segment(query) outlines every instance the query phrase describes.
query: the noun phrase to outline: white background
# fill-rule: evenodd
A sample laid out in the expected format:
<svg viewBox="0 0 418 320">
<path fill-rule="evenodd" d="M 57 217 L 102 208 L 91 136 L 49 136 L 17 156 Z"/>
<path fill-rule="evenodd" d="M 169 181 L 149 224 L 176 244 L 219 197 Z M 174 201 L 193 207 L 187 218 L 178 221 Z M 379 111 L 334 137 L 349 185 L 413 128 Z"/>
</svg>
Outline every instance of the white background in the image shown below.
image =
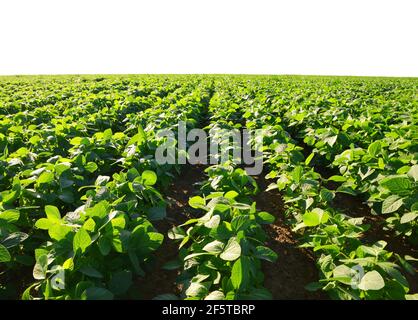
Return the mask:
<svg viewBox="0 0 418 320">
<path fill-rule="evenodd" d="M 418 0 L 290 0 L 286 1 L 272 0 L 147 0 L 0 0 L 0 74 L 125 73 L 219 73 L 298 74 L 371 75 L 402 76 L 418 76 Z"/>
</svg>

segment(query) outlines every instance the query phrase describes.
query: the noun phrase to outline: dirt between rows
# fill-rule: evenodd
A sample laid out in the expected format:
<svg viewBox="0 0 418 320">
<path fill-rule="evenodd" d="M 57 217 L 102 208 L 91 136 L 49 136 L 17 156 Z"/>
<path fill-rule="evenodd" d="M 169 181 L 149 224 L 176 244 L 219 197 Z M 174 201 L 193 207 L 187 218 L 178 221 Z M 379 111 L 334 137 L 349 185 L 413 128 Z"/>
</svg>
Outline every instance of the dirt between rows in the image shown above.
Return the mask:
<svg viewBox="0 0 418 320">
<path fill-rule="evenodd" d="M 263 262 L 263 271 L 265 275 L 265 286 L 272 294 L 274 299 L 326 299 L 326 295 L 321 292 L 309 292 L 304 287 L 311 282 L 318 281 L 318 272 L 313 254 L 310 250 L 298 248 L 297 240 L 291 230 L 290 226 L 285 223 L 284 208 L 284 204 L 280 195 L 277 190 L 265 191 L 269 183 L 263 173 L 262 175 L 254 177 L 261 191 L 255 198 L 257 205 L 257 209 L 261 211 L 266 211 L 274 215 L 276 219 L 274 223 L 270 225 L 266 225 L 265 229 L 269 237 L 267 246 L 276 252 L 278 257 L 275 263 Z"/>
<path fill-rule="evenodd" d="M 284 208 L 280 195 L 276 192 L 269 192 L 261 191 L 254 199 L 257 203 L 257 208 L 261 211 L 268 211 L 276 217 L 275 223 L 266 227 L 266 231 L 269 239 L 266 245 L 277 253 L 278 259 L 275 263 L 265 262 L 262 267 L 265 277 L 265 286 L 272 294 L 274 299 L 322 299 L 326 297 L 321 293 L 314 293 L 307 291 L 304 287 L 309 283 L 318 280 L 318 273 L 312 253 L 308 251 L 297 247 L 297 242 L 292 233 L 290 227 L 285 224 L 283 213 Z M 166 192 L 166 197 L 170 203 L 167 209 L 167 219 L 155 224 L 156 228 L 165 235 L 172 226 L 180 224 L 192 216 L 188 204 L 188 198 L 198 193 L 199 188 L 198 183 L 205 180 L 204 166 L 189 166 L 182 172 L 182 176 L 172 183 Z M 151 299 L 161 294 L 179 294 L 182 289 L 175 284 L 179 271 L 177 270 L 169 271 L 161 269 L 166 262 L 173 260 L 178 256 L 178 245 L 166 237 L 160 249 L 156 251 L 153 264 L 146 276 L 137 282 L 137 287 L 142 299 Z M 261 190 L 266 190 L 267 183 L 263 175 L 256 178 Z"/>
<path fill-rule="evenodd" d="M 136 284 L 141 295 L 141 299 L 150 300 L 161 294 L 174 294 L 179 295 L 182 288 L 176 284 L 176 279 L 179 274 L 179 270 L 166 270 L 162 269 L 165 263 L 176 259 L 178 255 L 178 244 L 167 237 L 168 230 L 175 226 L 183 223 L 191 217 L 191 211 L 188 205 L 188 201 L 190 197 L 196 194 L 199 189 L 196 184 L 204 180 L 204 166 L 195 165 L 197 166 L 189 166 L 185 167 L 182 173 L 181 178 L 177 178 L 168 188 L 165 193 L 165 196 L 168 201 L 167 214 L 167 218 L 154 224 L 157 230 L 165 236 L 162 246 L 155 252 L 154 260 L 145 277 L 140 279 Z"/>
</svg>

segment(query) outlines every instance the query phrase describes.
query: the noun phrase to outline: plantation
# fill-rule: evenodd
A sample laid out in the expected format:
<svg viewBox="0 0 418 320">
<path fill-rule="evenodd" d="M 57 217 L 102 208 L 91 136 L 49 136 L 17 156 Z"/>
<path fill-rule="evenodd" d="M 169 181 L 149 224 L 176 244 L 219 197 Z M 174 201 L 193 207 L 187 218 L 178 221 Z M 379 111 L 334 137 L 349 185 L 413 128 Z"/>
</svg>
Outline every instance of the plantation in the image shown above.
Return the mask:
<svg viewBox="0 0 418 320">
<path fill-rule="evenodd" d="M 0 77 L 0 299 L 7 299 L 330 299 L 418 299 L 418 78 L 380 78 L 269 76 L 167 76 L 127 76 Z M 229 137 L 218 130 L 261 132 L 263 173 L 252 176 L 232 158 L 223 163 L 160 163 L 154 158 L 158 148 L 167 143 L 179 151 L 179 142 L 156 134 L 161 130 L 180 131 L 179 122 L 184 122 L 187 133 L 196 128 L 214 134 L 221 143 L 229 143 Z"/>
</svg>

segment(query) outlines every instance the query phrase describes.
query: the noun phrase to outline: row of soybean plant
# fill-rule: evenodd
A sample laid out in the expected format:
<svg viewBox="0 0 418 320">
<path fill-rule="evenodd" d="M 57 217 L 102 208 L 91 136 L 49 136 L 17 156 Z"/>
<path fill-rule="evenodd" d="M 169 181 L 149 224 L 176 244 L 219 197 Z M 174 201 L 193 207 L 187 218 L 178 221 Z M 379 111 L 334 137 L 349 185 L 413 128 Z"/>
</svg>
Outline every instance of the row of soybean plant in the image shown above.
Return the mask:
<svg viewBox="0 0 418 320">
<path fill-rule="evenodd" d="M 277 259 L 277 254 L 264 245 L 267 237 L 261 225 L 272 223 L 275 219 L 270 213 L 257 211 L 256 203 L 250 198 L 258 191 L 258 187 L 254 179 L 238 166 L 234 158 L 229 154 L 228 160 L 223 163 L 213 164 L 206 169 L 207 178 L 202 184 L 201 195 L 189 198 L 189 205 L 196 210 L 196 217 L 189 220 L 182 224 L 171 229 L 168 236 L 179 243 L 180 250 L 178 259 L 167 264 L 166 268 L 182 269 L 177 281 L 183 288 L 180 298 L 189 299 L 221 300 L 248 299 L 272 299 L 271 293 L 263 287 L 264 277 L 261 268 L 261 259 L 273 262 Z M 242 115 L 239 106 L 233 101 L 238 100 L 240 93 L 228 89 L 215 82 L 215 92 L 209 104 L 209 112 L 210 124 L 205 128 L 209 130 L 211 138 L 216 140 L 220 144 L 231 145 L 227 133 L 240 128 L 238 121 Z M 172 295 L 162 295 L 157 298 L 177 298 Z M 238 149 L 242 147 L 236 143 L 233 148 Z"/>
</svg>

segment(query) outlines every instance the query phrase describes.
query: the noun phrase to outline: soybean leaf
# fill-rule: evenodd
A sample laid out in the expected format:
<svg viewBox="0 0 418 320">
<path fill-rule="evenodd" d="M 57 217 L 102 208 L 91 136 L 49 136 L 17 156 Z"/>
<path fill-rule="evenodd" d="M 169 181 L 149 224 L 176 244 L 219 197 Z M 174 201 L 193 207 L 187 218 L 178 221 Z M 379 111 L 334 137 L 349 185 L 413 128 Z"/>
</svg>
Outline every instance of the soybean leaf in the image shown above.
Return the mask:
<svg viewBox="0 0 418 320">
<path fill-rule="evenodd" d="M 87 231 L 83 228 L 80 228 L 75 235 L 73 241 L 73 249 L 76 254 L 79 249 L 81 252 L 81 253 L 85 252 L 86 248 L 91 244 L 91 238 Z"/>
<path fill-rule="evenodd" d="M 220 254 L 220 258 L 227 261 L 233 261 L 239 258 L 241 254 L 241 247 L 234 236 L 230 238 L 222 253 Z"/>
<path fill-rule="evenodd" d="M 368 272 L 362 277 L 358 286 L 358 288 L 365 291 L 372 290 L 378 290 L 382 289 L 385 285 L 384 279 L 382 277 L 379 272 L 378 272 L 374 270 L 369 272 Z"/>
<path fill-rule="evenodd" d="M 391 195 L 384 200 L 382 204 L 382 214 L 384 214 L 391 213 L 396 211 L 402 206 L 403 202 L 402 198 L 396 195 Z"/>
<path fill-rule="evenodd" d="M 1 244 L 0 245 L 0 263 L 5 262 L 9 262 L 11 260 L 11 256 L 9 252 L 6 247 Z"/>
<path fill-rule="evenodd" d="M 150 170 L 145 170 L 142 174 L 141 176 L 143 180 L 145 185 L 148 186 L 152 186 L 156 183 L 157 179 L 157 176 L 155 172 Z"/>
</svg>

